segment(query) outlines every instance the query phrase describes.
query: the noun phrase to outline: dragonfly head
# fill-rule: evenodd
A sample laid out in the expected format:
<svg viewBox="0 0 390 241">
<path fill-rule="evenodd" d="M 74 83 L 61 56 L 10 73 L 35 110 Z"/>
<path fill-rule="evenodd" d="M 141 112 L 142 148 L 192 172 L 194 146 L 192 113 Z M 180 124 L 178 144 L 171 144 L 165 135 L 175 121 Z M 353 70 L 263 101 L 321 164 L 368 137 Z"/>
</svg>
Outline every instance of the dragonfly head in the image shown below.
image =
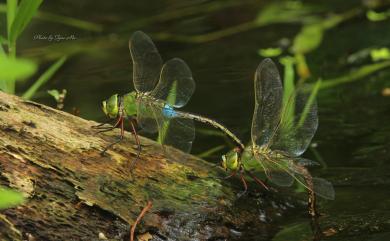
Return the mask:
<svg viewBox="0 0 390 241">
<path fill-rule="evenodd" d="M 230 151 L 224 155 L 222 155 L 222 167 L 227 171 L 236 171 L 239 167 L 239 156 L 237 151 L 235 150 L 231 150 L 233 151 Z"/>
<path fill-rule="evenodd" d="M 103 101 L 101 106 L 104 113 L 110 118 L 115 118 L 118 116 L 119 110 L 119 99 L 118 94 L 114 94 L 116 95 L 113 95 L 108 99 L 104 101 Z"/>
</svg>

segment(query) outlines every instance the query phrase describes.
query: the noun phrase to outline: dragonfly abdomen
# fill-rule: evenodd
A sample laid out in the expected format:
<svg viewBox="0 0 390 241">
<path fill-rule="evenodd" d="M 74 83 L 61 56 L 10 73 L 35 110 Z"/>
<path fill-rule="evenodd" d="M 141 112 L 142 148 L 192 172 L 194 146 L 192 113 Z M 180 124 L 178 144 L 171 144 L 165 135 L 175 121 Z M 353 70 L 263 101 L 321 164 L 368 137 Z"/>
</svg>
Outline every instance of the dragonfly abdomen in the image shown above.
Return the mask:
<svg viewBox="0 0 390 241">
<path fill-rule="evenodd" d="M 176 110 L 171 106 L 167 104 L 165 104 L 162 110 L 163 115 L 166 117 L 170 118 L 174 118 L 178 116 L 178 114 Z"/>
</svg>

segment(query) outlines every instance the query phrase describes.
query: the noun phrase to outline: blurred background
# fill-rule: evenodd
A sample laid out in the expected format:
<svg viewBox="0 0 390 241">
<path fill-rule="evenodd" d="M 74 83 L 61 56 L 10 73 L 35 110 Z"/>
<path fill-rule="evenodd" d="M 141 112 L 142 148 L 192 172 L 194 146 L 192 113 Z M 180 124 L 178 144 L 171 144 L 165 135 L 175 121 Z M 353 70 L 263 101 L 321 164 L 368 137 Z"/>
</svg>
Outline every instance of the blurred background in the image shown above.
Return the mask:
<svg viewBox="0 0 390 241">
<path fill-rule="evenodd" d="M 196 90 L 190 101 L 183 110 L 207 116 L 224 124 L 246 142 L 250 140 L 250 129 L 254 103 L 253 84 L 254 71 L 262 59 L 269 56 L 277 63 L 282 76 L 292 81 L 303 80 L 313 84 L 321 78 L 322 84 L 317 96 L 319 112 L 319 128 L 310 147 L 304 156 L 320 162 L 322 166 L 312 170 L 312 174 L 328 179 L 336 188 L 336 201 L 320 201 L 321 212 L 326 213 L 322 223 L 327 229 L 327 240 L 390 240 L 390 15 L 390 0 L 313 0 L 309 1 L 231 0 L 202 0 L 182 1 L 178 0 L 106 1 L 79 0 L 75 1 L 56 0 L 41 2 L 25 27 L 15 35 L 13 56 L 26 62 L 26 76 L 15 76 L 15 93 L 91 120 L 101 121 L 105 120 L 100 107 L 101 101 L 115 93 L 123 94 L 133 90 L 131 61 L 128 48 L 128 39 L 134 31 L 141 30 L 151 36 L 164 60 L 176 57 L 184 59 L 191 68 L 196 84 Z M 231 148 L 232 144 L 218 132 L 198 124 L 192 153 L 218 165 L 221 155 Z M 304 204 L 296 208 L 288 208 L 280 218 L 274 221 L 274 232 L 256 240 L 267 240 L 272 236 L 276 240 L 281 231 L 294 226 L 303 216 Z M 10 43 L 7 34 L 8 7 L 6 1 L 0 1 L 1 42 L 5 53 Z M 6 90 L 14 92 L 8 81 Z M 293 216 L 300 211 L 300 217 Z"/>
</svg>

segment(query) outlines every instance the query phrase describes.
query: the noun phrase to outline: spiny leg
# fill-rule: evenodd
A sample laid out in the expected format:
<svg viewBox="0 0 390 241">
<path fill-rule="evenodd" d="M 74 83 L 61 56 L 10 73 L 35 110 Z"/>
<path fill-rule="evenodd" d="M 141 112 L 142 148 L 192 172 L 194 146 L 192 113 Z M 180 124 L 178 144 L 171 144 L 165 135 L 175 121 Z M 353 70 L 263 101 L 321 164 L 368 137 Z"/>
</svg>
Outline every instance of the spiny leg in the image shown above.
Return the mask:
<svg viewBox="0 0 390 241">
<path fill-rule="evenodd" d="M 253 180 L 264 188 L 264 189 L 269 190 L 268 186 L 266 186 L 266 184 L 261 180 L 256 177 L 253 173 L 248 170 L 246 170 L 246 174 L 247 172 L 248 174 Z"/>
<path fill-rule="evenodd" d="M 243 170 L 240 170 L 240 179 L 243 184 L 244 188 L 244 191 L 238 194 L 238 197 L 240 197 L 246 194 L 248 189 L 248 188 L 247 184 L 243 175 Z"/>
<path fill-rule="evenodd" d="M 237 172 L 238 171 L 232 171 L 234 172 L 230 172 L 232 173 L 227 176 L 222 179 L 228 179 L 232 177 L 236 176 Z"/>
<path fill-rule="evenodd" d="M 96 133 L 101 133 L 113 130 L 114 129 L 120 125 L 121 125 L 121 122 L 123 122 L 123 118 L 125 118 L 121 115 L 113 126 L 108 127 L 104 127 L 102 126 L 98 128 L 94 128 L 97 129 L 98 129 L 100 130 Z"/>
<path fill-rule="evenodd" d="M 96 129 L 108 128 L 109 127 L 104 127 L 104 125 L 111 125 L 112 120 L 110 119 L 106 121 L 97 125 L 91 127 L 91 128 Z"/>
<path fill-rule="evenodd" d="M 130 170 L 132 171 L 135 165 L 138 160 L 142 149 L 135 126 L 133 122 L 135 120 L 132 120 L 134 119 L 130 120 L 131 128 L 132 128 L 132 132 L 136 142 L 137 146 L 137 155 L 135 159 L 133 160 L 132 161 L 130 165 Z"/>
<path fill-rule="evenodd" d="M 121 115 L 118 119 L 116 126 L 114 128 L 119 125 L 121 130 L 120 138 L 116 141 L 110 144 L 106 147 L 104 149 L 101 153 L 101 155 L 104 155 L 108 149 L 119 143 L 123 140 L 124 134 L 124 117 L 122 116 Z M 106 132 L 104 131 L 99 131 L 102 132 Z"/>
</svg>

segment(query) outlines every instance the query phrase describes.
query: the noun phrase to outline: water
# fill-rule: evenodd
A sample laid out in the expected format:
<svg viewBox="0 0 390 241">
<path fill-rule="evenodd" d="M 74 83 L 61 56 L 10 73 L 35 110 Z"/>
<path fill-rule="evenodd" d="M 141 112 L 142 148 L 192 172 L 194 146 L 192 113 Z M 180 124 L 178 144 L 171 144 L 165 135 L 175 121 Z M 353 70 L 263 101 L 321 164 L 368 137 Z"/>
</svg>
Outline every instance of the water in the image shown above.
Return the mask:
<svg viewBox="0 0 390 241">
<path fill-rule="evenodd" d="M 250 20 L 269 2 L 245 4 L 208 13 L 196 13 L 170 20 L 151 23 L 135 22 L 143 18 L 176 11 L 182 7 L 199 6 L 206 1 L 168 1 L 97 1 L 67 1 L 45 2 L 41 10 L 87 20 L 104 26 L 105 30 L 100 33 L 82 30 L 50 22 L 36 21 L 27 30 L 19 42 L 20 53 L 34 58 L 42 62 L 42 67 L 47 66 L 46 61 L 64 52 L 68 53 L 79 49 L 78 54 L 73 55 L 51 82 L 44 89 L 68 89 L 68 94 L 65 103 L 65 110 L 71 112 L 74 107 L 80 110 L 82 118 L 102 120 L 103 116 L 99 106 L 101 101 L 114 93 L 126 93 L 132 90 L 131 73 L 131 63 L 127 43 L 132 31 L 139 29 L 149 33 L 164 32 L 186 34 L 201 34 L 224 28 Z M 321 221 L 328 234 L 327 240 L 390 240 L 390 96 L 382 96 L 382 90 L 390 85 L 390 70 L 383 70 L 376 74 L 351 83 L 337 86 L 321 91 L 318 98 L 319 108 L 319 128 L 313 142 L 316 146 L 309 149 L 305 156 L 324 163 L 324 167 L 313 170 L 313 174 L 326 178 L 334 184 L 336 192 L 336 201 L 320 201 L 321 211 L 326 214 Z M 197 85 L 196 90 L 185 110 L 219 120 L 245 140 L 249 140 L 251 116 L 253 111 L 253 76 L 258 63 L 263 59 L 257 53 L 257 49 L 277 46 L 284 39 L 292 39 L 300 28 L 300 24 L 274 24 L 267 27 L 254 29 L 206 43 L 180 43 L 154 40 L 164 60 L 174 57 L 179 57 L 185 60 L 192 70 Z M 378 22 L 368 22 L 364 14 L 326 32 L 319 48 L 307 55 L 307 61 L 313 74 L 324 79 L 336 77 L 349 72 L 366 63 L 370 63 L 370 59 L 363 59 L 356 63 L 348 64 L 347 57 L 364 48 L 390 46 L 389 20 Z M 361 2 L 351 0 L 343 1 L 311 1 L 313 12 L 323 12 L 319 16 L 355 8 L 362 8 Z M 223 150 L 207 158 L 216 164 L 220 159 L 219 155 L 230 148 L 223 139 L 198 132 L 193 153 L 200 153 L 221 144 L 226 146 Z M 303 220 L 295 217 L 296 211 L 290 211 L 275 223 L 275 234 L 286 229 L 299 234 L 299 229 L 289 229 Z M 49 34 L 74 35 L 78 40 L 57 43 L 45 41 L 31 41 L 35 34 Z M 54 101 L 43 94 L 35 100 L 54 105 Z M 20 91 L 30 83 L 18 85 Z M 125 27 L 137 23 L 138 28 Z M 45 47 L 53 45 L 51 49 Z"/>
</svg>

